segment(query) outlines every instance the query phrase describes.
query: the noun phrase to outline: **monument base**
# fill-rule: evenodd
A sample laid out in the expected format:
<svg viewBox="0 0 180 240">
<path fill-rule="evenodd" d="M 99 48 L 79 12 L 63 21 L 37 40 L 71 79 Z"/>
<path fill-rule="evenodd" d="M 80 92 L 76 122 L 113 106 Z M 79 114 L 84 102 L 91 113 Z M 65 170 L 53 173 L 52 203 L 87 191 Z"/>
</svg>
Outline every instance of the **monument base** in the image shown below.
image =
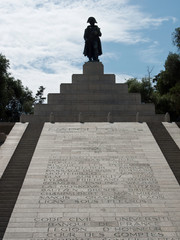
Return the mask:
<svg viewBox="0 0 180 240">
<path fill-rule="evenodd" d="M 78 122 L 80 113 L 83 117 L 85 122 L 106 122 L 109 114 L 110 114 L 114 122 L 133 122 L 137 121 L 146 122 L 160 122 L 164 121 L 164 115 L 159 115 L 155 114 L 155 108 L 154 104 L 141 104 L 141 95 L 138 93 L 128 93 L 128 88 L 127 84 L 123 84 L 115 83 L 115 74 L 104 74 L 104 67 L 102 63 L 98 62 L 89 62 L 84 64 L 83 69 L 83 74 L 72 74 L 72 84 L 61 84 L 60 89 L 60 93 L 56 94 L 48 94 L 48 104 L 35 104 L 34 115 L 21 115 L 21 122 L 28 122 L 39 121 L 50 122 L 50 116 L 53 114 L 55 122 Z"/>
</svg>

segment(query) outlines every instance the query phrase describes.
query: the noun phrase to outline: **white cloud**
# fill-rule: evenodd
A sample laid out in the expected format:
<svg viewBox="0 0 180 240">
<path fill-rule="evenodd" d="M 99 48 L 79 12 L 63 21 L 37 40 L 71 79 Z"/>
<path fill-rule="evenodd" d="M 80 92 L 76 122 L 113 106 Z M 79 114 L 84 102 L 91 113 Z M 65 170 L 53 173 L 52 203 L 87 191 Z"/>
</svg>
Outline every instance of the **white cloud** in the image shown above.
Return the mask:
<svg viewBox="0 0 180 240">
<path fill-rule="evenodd" d="M 146 62 L 148 64 L 161 64 L 160 59 L 159 61 L 159 56 L 162 52 L 162 50 L 159 45 L 159 43 L 155 41 L 155 42 L 150 45 L 145 49 L 140 51 L 139 55 L 143 62 Z"/>
<path fill-rule="evenodd" d="M 46 87 L 46 92 L 58 92 L 60 82 L 70 82 L 72 74 L 82 72 L 81 67 L 86 58 L 82 56 L 84 42 L 83 39 L 83 32 L 87 25 L 86 23 L 88 16 L 95 16 L 102 30 L 103 34 L 102 38 L 104 42 L 117 42 L 131 44 L 147 41 L 149 40 L 142 36 L 142 30 L 151 27 L 157 27 L 169 18 L 154 18 L 142 12 L 138 6 L 130 4 L 128 0 L 64 0 L 1 0 L 0 13 L 1 38 L 0 39 L 1 51 L 10 61 L 13 74 L 15 78 L 20 78 L 25 86 L 27 86 L 35 92 L 41 84 Z M 105 53 L 103 57 L 108 59 L 116 53 Z M 144 52 L 144 57 L 148 54 L 148 50 L 152 53 L 153 47 Z"/>
<path fill-rule="evenodd" d="M 116 82 L 119 83 L 124 83 L 129 79 L 134 77 L 132 75 L 124 74 L 116 74 Z"/>
</svg>

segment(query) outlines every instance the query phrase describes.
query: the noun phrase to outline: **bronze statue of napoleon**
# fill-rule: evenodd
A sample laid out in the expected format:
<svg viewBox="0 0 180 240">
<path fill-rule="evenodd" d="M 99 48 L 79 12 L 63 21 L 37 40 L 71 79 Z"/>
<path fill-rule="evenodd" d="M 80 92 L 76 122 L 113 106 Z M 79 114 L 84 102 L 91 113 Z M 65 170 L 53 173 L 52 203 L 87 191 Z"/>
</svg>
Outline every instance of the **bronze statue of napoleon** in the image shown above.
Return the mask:
<svg viewBox="0 0 180 240">
<path fill-rule="evenodd" d="M 100 38 L 102 34 L 101 33 L 100 28 L 94 23 L 97 23 L 95 18 L 93 17 L 89 17 L 87 21 L 90 25 L 85 29 L 84 35 L 85 45 L 83 54 L 88 57 L 90 62 L 97 62 L 99 61 L 98 56 L 100 56 L 102 54 L 102 50 Z"/>
</svg>

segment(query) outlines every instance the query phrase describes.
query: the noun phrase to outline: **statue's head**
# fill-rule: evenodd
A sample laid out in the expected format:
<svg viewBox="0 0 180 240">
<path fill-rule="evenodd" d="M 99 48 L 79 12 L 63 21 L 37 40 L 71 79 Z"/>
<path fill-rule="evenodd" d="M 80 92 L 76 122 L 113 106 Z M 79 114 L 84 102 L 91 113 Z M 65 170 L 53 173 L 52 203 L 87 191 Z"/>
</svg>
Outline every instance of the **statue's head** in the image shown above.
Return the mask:
<svg viewBox="0 0 180 240">
<path fill-rule="evenodd" d="M 87 21 L 87 23 L 93 24 L 97 23 L 96 19 L 93 17 L 89 17 Z"/>
</svg>

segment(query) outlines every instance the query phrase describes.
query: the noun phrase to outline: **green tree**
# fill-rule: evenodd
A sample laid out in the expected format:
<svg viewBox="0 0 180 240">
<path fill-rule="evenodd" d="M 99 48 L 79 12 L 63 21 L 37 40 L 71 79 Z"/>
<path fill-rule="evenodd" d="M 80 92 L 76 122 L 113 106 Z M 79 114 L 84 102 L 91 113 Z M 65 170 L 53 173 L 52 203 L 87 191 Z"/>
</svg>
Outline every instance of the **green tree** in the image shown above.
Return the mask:
<svg viewBox="0 0 180 240">
<path fill-rule="evenodd" d="M 180 115 L 180 57 L 178 54 L 174 53 L 169 53 L 169 54 L 165 62 L 165 70 L 160 72 L 159 74 L 155 76 L 154 80 L 153 80 L 155 84 L 155 92 L 153 98 L 156 105 L 157 112 L 162 113 L 169 112 L 172 118 L 171 120 L 176 120 Z"/>
<path fill-rule="evenodd" d="M 128 91 L 131 93 L 140 93 L 141 89 L 141 82 L 138 81 L 137 78 L 131 78 L 126 81 L 126 82 L 128 86 Z"/>
<path fill-rule="evenodd" d="M 180 49 L 180 27 L 176 28 L 173 34 L 173 43 L 178 49 L 179 51 Z"/>
<path fill-rule="evenodd" d="M 172 53 L 170 52 L 165 62 L 165 70 L 160 72 L 153 80 L 155 84 L 155 91 L 153 95 L 153 99 L 156 106 L 156 109 L 158 113 L 162 113 L 169 112 L 171 116 L 171 120 L 175 121 L 176 120 L 180 118 L 180 55 L 176 53 Z M 173 34 L 173 43 L 180 51 L 180 27 L 176 28 Z"/>
<path fill-rule="evenodd" d="M 131 93 L 139 93 L 141 94 L 141 98 L 142 102 L 149 103 L 147 102 L 152 102 L 152 99 L 153 89 L 151 81 L 149 77 L 145 77 L 140 81 L 138 81 L 137 78 L 132 78 L 126 81 L 128 82 L 126 82 L 128 85 L 128 91 Z"/>
<path fill-rule="evenodd" d="M 21 80 L 18 80 L 14 79 L 8 71 L 10 67 L 9 60 L 5 59 L 7 58 L 1 54 L 0 55 L 0 121 L 18 121 L 20 116 L 22 112 L 27 113 L 32 113 L 33 109 L 34 97 L 33 99 L 32 93 L 27 87 L 25 88 L 22 84 Z"/>
<path fill-rule="evenodd" d="M 180 121 L 180 117 L 179 119 L 180 115 L 180 82 L 179 82 L 177 83 L 176 84 L 176 85 L 170 89 L 170 93 L 172 105 L 173 112 L 175 112 L 175 114 Z"/>
<path fill-rule="evenodd" d="M 42 104 L 45 100 L 47 98 L 43 97 L 43 96 L 45 88 L 42 86 L 41 85 L 37 91 L 36 95 L 35 96 L 35 103 Z"/>
<path fill-rule="evenodd" d="M 8 72 L 9 66 L 9 60 L 7 60 L 5 56 L 0 53 L 0 120 L 5 117 L 5 110 L 6 104 L 8 100 L 7 93 L 7 80 L 9 76 Z"/>
<path fill-rule="evenodd" d="M 174 53 L 169 53 L 169 54 L 165 62 L 165 70 L 160 72 L 159 74 L 155 76 L 154 80 L 153 80 L 156 84 L 155 86 L 157 90 L 161 95 L 166 94 L 170 91 L 170 89 L 176 85 L 180 80 L 180 57 L 178 54 Z"/>
<path fill-rule="evenodd" d="M 150 79 L 146 77 L 144 77 L 143 79 L 142 77 L 141 84 L 141 92 L 140 90 L 142 100 L 143 102 L 148 103 L 152 102 L 152 98 L 153 90 L 152 83 Z"/>
</svg>

